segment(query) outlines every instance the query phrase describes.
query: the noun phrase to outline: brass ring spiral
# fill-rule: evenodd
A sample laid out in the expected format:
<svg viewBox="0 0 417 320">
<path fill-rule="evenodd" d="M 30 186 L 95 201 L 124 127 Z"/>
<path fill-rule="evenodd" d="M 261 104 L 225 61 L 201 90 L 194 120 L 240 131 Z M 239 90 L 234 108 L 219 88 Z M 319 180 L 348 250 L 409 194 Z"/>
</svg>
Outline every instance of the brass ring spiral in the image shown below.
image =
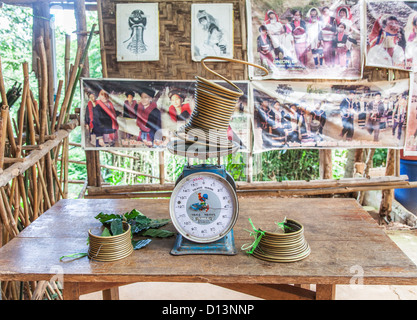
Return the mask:
<svg viewBox="0 0 417 320">
<path fill-rule="evenodd" d="M 202 65 L 205 69 L 228 83 L 234 89 L 229 89 L 204 78 L 196 76 L 195 95 L 194 93 L 195 107 L 189 121 L 176 133 L 179 138 L 188 142 L 210 146 L 225 148 L 230 150 L 235 147 L 232 141 L 228 140 L 227 133 L 230 120 L 238 102 L 239 98 L 243 95 L 243 91 L 235 84 L 223 76 L 207 67 L 206 60 L 219 60 L 236 63 L 244 64 L 258 68 L 264 71 L 267 76 L 268 70 L 264 67 L 241 60 L 220 57 L 208 56 L 201 60 Z"/>
</svg>

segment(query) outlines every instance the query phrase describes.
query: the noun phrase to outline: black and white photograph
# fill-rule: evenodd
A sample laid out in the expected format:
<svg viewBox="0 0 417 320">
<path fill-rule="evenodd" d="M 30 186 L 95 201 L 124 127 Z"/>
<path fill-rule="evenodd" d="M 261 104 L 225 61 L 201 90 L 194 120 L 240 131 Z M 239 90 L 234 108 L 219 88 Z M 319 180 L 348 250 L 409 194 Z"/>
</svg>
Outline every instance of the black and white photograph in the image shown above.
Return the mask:
<svg viewBox="0 0 417 320">
<path fill-rule="evenodd" d="M 130 3 L 126 4 L 116 4 L 116 26 L 117 48 L 117 61 L 155 61 L 159 60 L 159 22 L 158 3 Z"/>
<path fill-rule="evenodd" d="M 201 61 L 202 58 L 209 56 L 217 56 L 227 58 L 233 58 L 233 18 L 233 4 L 229 3 L 217 3 L 215 4 L 192 4 L 191 9 L 192 18 L 191 19 L 192 26 L 191 31 L 191 39 L 192 61 Z"/>
</svg>

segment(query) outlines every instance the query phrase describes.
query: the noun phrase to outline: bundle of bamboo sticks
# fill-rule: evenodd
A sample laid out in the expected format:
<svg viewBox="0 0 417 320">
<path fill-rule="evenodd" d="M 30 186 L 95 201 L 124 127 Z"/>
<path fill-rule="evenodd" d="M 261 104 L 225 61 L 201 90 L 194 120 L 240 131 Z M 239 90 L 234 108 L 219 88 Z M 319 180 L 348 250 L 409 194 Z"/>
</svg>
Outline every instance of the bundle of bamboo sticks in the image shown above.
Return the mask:
<svg viewBox="0 0 417 320">
<path fill-rule="evenodd" d="M 72 100 L 82 67 L 82 62 L 88 48 L 78 48 L 74 63 L 70 68 L 66 68 L 65 83 L 60 79 L 54 101 L 51 93 L 52 81 L 49 70 L 52 66 L 48 65 L 44 39 L 41 35 L 35 40 L 39 58 L 37 59 L 38 75 L 38 101 L 29 84 L 29 71 L 27 62 L 22 63 L 23 75 L 23 87 L 20 105 L 17 114 L 17 120 L 13 119 L 10 114 L 2 72 L 2 67 L 0 58 L 0 82 L 1 104 L 0 133 L 0 247 L 16 236 L 26 227 L 61 198 L 66 198 L 68 190 L 68 160 L 69 132 L 79 125 L 79 119 L 69 120 Z M 25 298 L 39 297 L 39 287 L 37 283 L 1 282 L 2 299 L 21 299 L 24 291 Z M 62 297 L 58 289 L 54 284 L 46 285 L 42 284 L 41 295 Z M 69 41 L 66 41 L 65 60 L 69 62 Z M 59 102 L 63 91 L 63 102 Z"/>
</svg>

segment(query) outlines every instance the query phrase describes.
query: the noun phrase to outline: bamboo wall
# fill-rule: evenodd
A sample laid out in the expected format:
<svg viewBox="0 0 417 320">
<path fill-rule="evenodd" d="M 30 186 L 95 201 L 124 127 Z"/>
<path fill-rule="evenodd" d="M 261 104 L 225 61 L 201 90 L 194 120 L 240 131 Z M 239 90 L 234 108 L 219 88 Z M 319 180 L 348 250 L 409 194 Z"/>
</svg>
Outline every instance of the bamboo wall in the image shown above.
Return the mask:
<svg viewBox="0 0 417 320">
<path fill-rule="evenodd" d="M 132 62 L 118 62 L 116 58 L 116 3 L 150 2 L 134 0 L 124 1 L 100 0 L 98 4 L 98 10 L 101 10 L 103 30 L 103 62 L 107 68 L 107 77 L 112 78 L 178 80 L 193 80 L 197 74 L 211 80 L 217 78 L 203 69 L 200 62 L 191 61 L 191 3 L 225 3 L 217 0 L 211 1 L 174 0 L 168 1 L 157 0 L 159 6 L 160 46 L 160 61 Z M 247 60 L 246 25 L 246 19 L 245 0 L 232 0 L 226 2 L 233 3 L 234 17 L 234 58 L 243 60 Z M 209 67 L 219 72 L 227 78 L 233 80 L 247 80 L 247 69 L 241 64 L 217 64 Z"/>
</svg>

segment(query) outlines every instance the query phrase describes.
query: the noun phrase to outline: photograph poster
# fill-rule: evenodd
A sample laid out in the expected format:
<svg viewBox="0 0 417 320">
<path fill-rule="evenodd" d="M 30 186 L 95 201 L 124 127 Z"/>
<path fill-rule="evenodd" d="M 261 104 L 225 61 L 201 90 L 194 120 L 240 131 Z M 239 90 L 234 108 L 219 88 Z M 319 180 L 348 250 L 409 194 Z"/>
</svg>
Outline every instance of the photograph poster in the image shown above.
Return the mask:
<svg viewBox="0 0 417 320">
<path fill-rule="evenodd" d="M 207 56 L 216 56 L 233 59 L 233 43 L 234 39 L 233 34 L 233 22 L 234 16 L 232 3 L 217 3 L 213 4 L 192 4 L 191 16 L 191 39 L 192 61 L 201 61 L 201 59 Z"/>
<path fill-rule="evenodd" d="M 414 84 L 412 87 L 412 94 L 410 90 L 409 106 L 408 111 L 407 122 L 406 141 L 404 149 L 404 156 L 417 156 L 417 79 L 416 74 L 411 74 L 411 80 Z"/>
<path fill-rule="evenodd" d="M 194 110 L 194 97 L 195 81 L 164 81 L 113 79 L 82 79 L 82 103 L 81 112 L 82 146 L 89 151 L 102 148 L 111 149 L 134 149 L 141 148 L 164 149 L 172 139 L 176 139 L 175 132 L 187 123 Z M 240 152 L 248 152 L 252 116 L 248 104 L 248 82 L 233 82 L 245 93 L 237 102 L 235 111 L 232 117 L 227 135 L 228 139 L 235 141 L 241 146 Z M 226 86 L 225 82 L 214 82 Z"/>
<path fill-rule="evenodd" d="M 254 152 L 260 152 L 274 149 L 299 148 L 403 148 L 405 139 L 406 119 L 410 81 L 407 79 L 388 82 L 358 82 L 354 84 L 314 83 L 302 82 L 252 81 L 254 105 Z"/>
<path fill-rule="evenodd" d="M 406 70 L 417 71 L 417 1 L 388 1 L 381 0 L 377 1 L 367 1 L 366 20 L 367 39 L 366 58 L 366 66 L 393 68 Z"/>
<path fill-rule="evenodd" d="M 126 4 L 116 4 L 116 17 L 117 61 L 159 61 L 159 20 L 158 3 L 128 3 Z"/>
<path fill-rule="evenodd" d="M 268 76 L 263 76 L 261 71 L 256 69 L 252 70 L 251 79 L 255 80 L 272 79 L 291 79 L 295 78 L 312 79 L 360 79 L 362 75 L 362 34 L 361 30 L 364 24 L 362 12 L 363 4 L 362 0 L 329 0 L 319 1 L 320 5 L 312 5 L 312 1 L 299 0 L 289 1 L 257 0 L 247 0 L 248 22 L 248 56 L 250 62 L 262 65 L 269 69 L 270 73 Z"/>
</svg>

